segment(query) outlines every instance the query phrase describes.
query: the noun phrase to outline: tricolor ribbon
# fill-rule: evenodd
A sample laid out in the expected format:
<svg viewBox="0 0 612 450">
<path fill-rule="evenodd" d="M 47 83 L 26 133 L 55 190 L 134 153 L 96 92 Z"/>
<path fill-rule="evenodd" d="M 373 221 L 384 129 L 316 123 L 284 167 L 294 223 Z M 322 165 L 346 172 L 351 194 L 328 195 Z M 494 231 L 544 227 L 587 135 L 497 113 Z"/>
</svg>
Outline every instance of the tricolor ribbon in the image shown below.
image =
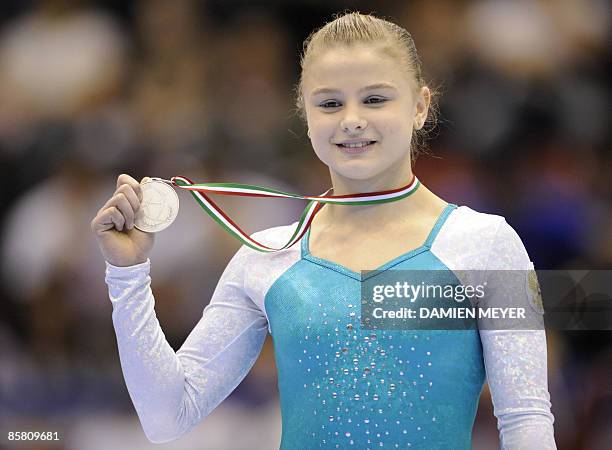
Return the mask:
<svg viewBox="0 0 612 450">
<path fill-rule="evenodd" d="M 396 201 L 407 197 L 416 191 L 421 182 L 414 176 L 408 185 L 392 190 L 344 195 L 327 195 L 332 189 L 319 196 L 304 196 L 253 185 L 233 183 L 195 183 L 183 176 L 177 176 L 167 180 L 156 178 L 152 178 L 167 183 L 189 192 L 203 209 L 210 216 L 229 233 L 244 244 L 256 250 L 263 252 L 273 252 L 282 250 L 290 247 L 302 238 L 310 225 L 315 215 L 322 207 L 324 203 L 329 203 L 347 205 L 366 205 Z M 309 201 L 300 218 L 297 226 L 288 242 L 282 248 L 272 248 L 261 243 L 252 238 L 246 233 L 212 200 L 206 194 L 276 198 L 288 198 L 301 199 Z"/>
</svg>

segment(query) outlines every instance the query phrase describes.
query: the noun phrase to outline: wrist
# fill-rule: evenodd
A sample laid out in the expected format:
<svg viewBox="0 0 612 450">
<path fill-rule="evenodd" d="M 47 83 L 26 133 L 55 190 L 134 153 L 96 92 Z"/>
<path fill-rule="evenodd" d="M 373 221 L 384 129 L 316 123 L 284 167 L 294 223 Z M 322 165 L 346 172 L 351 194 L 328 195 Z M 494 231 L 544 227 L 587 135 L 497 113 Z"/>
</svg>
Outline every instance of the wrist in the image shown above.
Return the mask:
<svg viewBox="0 0 612 450">
<path fill-rule="evenodd" d="M 148 257 L 144 257 L 138 258 L 134 260 L 114 260 L 110 258 L 106 260 L 106 264 L 111 267 L 120 269 L 123 268 L 127 268 L 139 266 L 150 262 Z"/>
</svg>

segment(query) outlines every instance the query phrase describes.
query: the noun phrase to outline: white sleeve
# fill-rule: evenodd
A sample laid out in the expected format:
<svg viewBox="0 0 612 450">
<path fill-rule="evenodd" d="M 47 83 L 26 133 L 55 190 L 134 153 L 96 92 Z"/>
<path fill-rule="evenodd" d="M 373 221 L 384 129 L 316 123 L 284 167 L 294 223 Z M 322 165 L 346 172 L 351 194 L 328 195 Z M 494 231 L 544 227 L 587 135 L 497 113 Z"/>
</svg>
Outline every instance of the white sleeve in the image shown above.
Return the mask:
<svg viewBox="0 0 612 450">
<path fill-rule="evenodd" d="M 249 371 L 259 355 L 267 333 L 267 318 L 245 293 L 243 283 L 244 279 L 246 247 L 242 247 L 231 260 L 220 279 L 209 305 L 205 307 L 202 317 L 176 354 L 166 340 L 154 310 L 154 299 L 150 286 L 150 261 L 129 267 L 117 267 L 107 263 L 106 279 L 113 308 L 112 319 L 116 335 L 121 365 L 127 388 L 147 438 L 154 443 L 162 443 L 176 439 L 193 428 L 232 392 Z"/>
<path fill-rule="evenodd" d="M 501 450 L 535 449 L 542 450 L 556 449 L 553 427 L 554 418 L 550 410 L 551 406 L 547 383 L 547 354 L 545 330 L 532 328 L 524 330 L 506 329 L 485 329 L 481 327 L 480 334 L 488 383 L 490 388 L 494 407 L 494 413 L 498 420 Z M 538 307 L 537 299 L 531 296 L 525 280 L 533 265 L 517 233 L 503 220 L 498 229 L 487 267 L 488 271 L 517 270 L 516 276 L 522 276 L 522 282 L 514 285 L 523 287 L 510 293 L 505 286 L 497 286 L 498 291 L 491 295 L 502 298 L 501 303 L 505 302 L 504 296 L 512 296 L 510 303 L 514 306 L 518 305 L 523 306 L 528 320 L 532 323 L 542 319 L 543 310 Z"/>
</svg>

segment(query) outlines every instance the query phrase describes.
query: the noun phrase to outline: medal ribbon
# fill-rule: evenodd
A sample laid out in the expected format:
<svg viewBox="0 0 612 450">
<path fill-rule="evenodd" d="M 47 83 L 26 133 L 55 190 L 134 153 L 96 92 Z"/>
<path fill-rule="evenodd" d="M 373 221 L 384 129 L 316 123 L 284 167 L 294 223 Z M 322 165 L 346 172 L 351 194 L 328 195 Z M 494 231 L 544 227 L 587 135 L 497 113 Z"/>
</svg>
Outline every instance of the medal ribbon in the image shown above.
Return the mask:
<svg viewBox="0 0 612 450">
<path fill-rule="evenodd" d="M 332 190 L 330 189 L 320 196 L 303 196 L 254 185 L 231 183 L 195 183 L 183 176 L 177 176 L 167 180 L 152 178 L 167 183 L 189 192 L 206 213 L 230 234 L 249 247 L 262 252 L 274 252 L 288 248 L 300 240 L 310 226 L 315 214 L 320 210 L 325 203 L 348 205 L 365 205 L 383 203 L 395 201 L 405 198 L 414 193 L 420 184 L 419 180 L 414 176 L 408 185 L 392 190 L 375 192 L 333 196 L 327 194 Z M 246 233 L 210 198 L 205 194 L 214 194 L 251 197 L 284 198 L 304 199 L 309 201 L 300 218 L 297 226 L 288 242 L 282 248 L 272 248 L 261 243 L 252 238 Z"/>
</svg>

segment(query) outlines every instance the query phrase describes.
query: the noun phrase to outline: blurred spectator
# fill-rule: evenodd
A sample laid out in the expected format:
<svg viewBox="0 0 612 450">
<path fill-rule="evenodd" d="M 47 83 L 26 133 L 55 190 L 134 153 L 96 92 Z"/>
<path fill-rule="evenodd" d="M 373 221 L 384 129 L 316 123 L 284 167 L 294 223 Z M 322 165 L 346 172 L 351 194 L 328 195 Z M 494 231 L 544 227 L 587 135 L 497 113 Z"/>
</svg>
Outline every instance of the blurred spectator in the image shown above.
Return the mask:
<svg viewBox="0 0 612 450">
<path fill-rule="evenodd" d="M 234 18 L 220 36 L 215 76 L 213 82 L 216 86 L 214 101 L 218 132 L 217 155 L 222 157 L 221 163 L 230 166 L 247 166 L 255 170 L 276 176 L 285 176 L 286 165 L 283 160 L 286 152 L 291 152 L 288 142 L 292 137 L 287 130 L 290 126 L 292 101 L 289 66 L 286 62 L 290 57 L 288 35 L 278 20 L 267 14 L 243 13 Z"/>
<path fill-rule="evenodd" d="M 10 120 L 2 120 L 2 137 L 15 137 L 15 133 L 32 123 L 42 120 L 73 119 L 84 110 L 92 107 L 116 88 L 118 79 L 122 76 L 125 60 L 126 40 L 113 17 L 96 9 L 75 8 L 72 2 L 64 0 L 48 0 L 39 2 L 36 8 L 20 17 L 4 28 L 0 40 L 0 108 L 1 117 Z"/>
<path fill-rule="evenodd" d="M 174 2 L 155 0 L 151 1 L 140 1 L 136 3 L 136 52 L 133 60 L 130 101 L 141 144 L 151 151 L 176 153 L 193 152 L 202 156 L 215 151 L 208 142 L 211 125 L 211 114 L 216 108 L 210 96 L 214 89 L 210 79 L 215 57 L 215 47 L 210 41 L 210 26 L 198 6 L 199 2 L 189 0 Z"/>
<path fill-rule="evenodd" d="M 31 184 L 62 168 L 68 149 L 64 142 L 73 125 L 91 128 L 96 111 L 100 110 L 104 117 L 102 121 L 114 128 L 120 128 L 123 135 L 107 142 L 104 163 L 109 164 L 118 153 L 124 150 L 125 126 L 118 124 L 116 108 L 108 108 L 107 99 L 120 93 L 126 62 L 127 39 L 113 16 L 98 9 L 68 0 L 48 0 L 38 2 L 32 10 L 27 10 L 4 27 L 0 34 L 0 159 L 3 165 L 0 174 L 6 184 L 0 195 L 4 205 L 10 204 L 16 196 Z M 86 146 L 87 150 L 92 151 L 100 147 Z"/>
</svg>

